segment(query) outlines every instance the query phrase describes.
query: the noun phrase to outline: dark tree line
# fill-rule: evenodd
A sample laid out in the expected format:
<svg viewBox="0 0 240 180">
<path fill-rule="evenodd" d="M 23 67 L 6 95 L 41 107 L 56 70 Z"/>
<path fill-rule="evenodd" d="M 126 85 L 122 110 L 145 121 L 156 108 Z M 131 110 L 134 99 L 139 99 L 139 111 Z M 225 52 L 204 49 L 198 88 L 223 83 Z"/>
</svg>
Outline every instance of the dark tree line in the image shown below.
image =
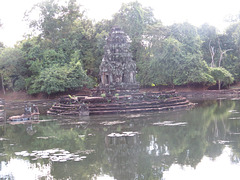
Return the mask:
<svg viewBox="0 0 240 180">
<path fill-rule="evenodd" d="M 240 81 L 240 73 L 239 69 L 240 63 L 240 23 L 238 19 L 230 25 L 224 33 L 219 34 L 215 27 L 205 24 L 198 28 L 188 23 L 178 24 L 174 24 L 170 26 L 164 26 L 161 21 L 155 18 L 151 8 L 144 7 L 136 1 L 127 4 L 123 4 L 119 11 L 113 15 L 112 20 L 105 20 L 95 23 L 90 19 L 85 16 L 84 11 L 78 3 L 74 0 L 69 0 L 63 5 L 58 4 L 56 0 L 47 0 L 34 6 L 31 11 L 25 14 L 25 18 L 29 23 L 32 33 L 22 41 L 17 43 L 14 48 L 6 48 L 1 42 L 0 47 L 0 65 L 1 85 L 3 92 L 6 90 L 14 91 L 25 90 L 30 94 L 43 93 L 50 94 L 72 90 L 80 89 L 84 87 L 93 87 L 98 81 L 99 67 L 104 51 L 105 39 L 110 30 L 113 26 L 119 26 L 128 34 L 132 41 L 131 46 L 133 57 L 137 64 L 138 74 L 138 80 L 142 86 L 155 85 L 168 85 L 173 87 L 177 85 L 193 85 L 210 86 L 218 84 L 219 88 L 226 87 L 233 83 Z M 40 12 L 39 19 L 31 19 L 31 14 L 36 11 Z"/>
</svg>

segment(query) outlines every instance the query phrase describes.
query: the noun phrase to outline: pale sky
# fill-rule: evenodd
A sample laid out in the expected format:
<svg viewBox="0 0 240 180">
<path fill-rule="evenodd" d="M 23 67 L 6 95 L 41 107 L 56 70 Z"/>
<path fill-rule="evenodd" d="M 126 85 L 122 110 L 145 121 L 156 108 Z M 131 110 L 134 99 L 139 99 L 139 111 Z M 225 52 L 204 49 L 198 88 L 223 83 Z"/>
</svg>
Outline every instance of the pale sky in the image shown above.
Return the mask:
<svg viewBox="0 0 240 180">
<path fill-rule="evenodd" d="M 224 23 L 224 18 L 229 15 L 236 14 L 240 12 L 240 0 L 137 0 L 145 7 L 152 7 L 156 18 L 161 20 L 164 25 L 169 25 L 173 23 L 177 23 L 188 22 L 193 25 L 198 26 L 207 23 L 216 27 L 222 31 L 228 24 Z M 0 41 L 8 46 L 12 46 L 18 41 L 24 39 L 23 35 L 28 32 L 28 27 L 27 23 L 23 21 L 24 12 L 30 9 L 33 5 L 43 0 L 0 0 L 0 18 L 3 26 L 0 30 Z M 86 11 L 86 15 L 90 18 L 98 21 L 102 19 L 110 19 L 114 13 L 118 12 L 120 8 L 122 3 L 127 3 L 135 0 L 78 0 L 79 4 L 81 4 Z M 64 1 L 66 0 L 59 0 Z"/>
</svg>

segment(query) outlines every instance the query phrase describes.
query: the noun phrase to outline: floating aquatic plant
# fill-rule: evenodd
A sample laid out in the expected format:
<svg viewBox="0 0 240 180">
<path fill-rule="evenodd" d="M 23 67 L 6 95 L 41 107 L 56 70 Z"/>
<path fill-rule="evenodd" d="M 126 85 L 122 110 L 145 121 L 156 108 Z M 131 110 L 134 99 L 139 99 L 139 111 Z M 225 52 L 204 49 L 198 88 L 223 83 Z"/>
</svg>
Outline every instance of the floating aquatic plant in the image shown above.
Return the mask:
<svg viewBox="0 0 240 180">
<path fill-rule="evenodd" d="M 137 132 L 124 132 L 122 133 L 112 133 L 107 136 L 110 137 L 131 137 L 141 133 Z"/>
<path fill-rule="evenodd" d="M 40 151 L 35 150 L 30 153 L 26 151 L 16 152 L 15 151 L 15 155 L 19 156 L 28 157 L 32 157 L 32 160 L 44 159 L 48 159 L 52 161 L 53 162 L 58 162 L 75 161 L 80 161 L 87 158 L 86 156 L 81 156 L 79 155 L 80 153 L 89 154 L 95 151 L 91 150 L 81 151 L 74 152 L 76 153 L 71 153 L 68 151 L 61 149 L 55 148 L 57 149 L 52 149 Z"/>
<path fill-rule="evenodd" d="M 153 125 L 162 126 L 186 126 L 187 124 L 187 122 L 180 122 L 168 121 L 165 121 L 161 122 L 153 123 Z"/>
</svg>

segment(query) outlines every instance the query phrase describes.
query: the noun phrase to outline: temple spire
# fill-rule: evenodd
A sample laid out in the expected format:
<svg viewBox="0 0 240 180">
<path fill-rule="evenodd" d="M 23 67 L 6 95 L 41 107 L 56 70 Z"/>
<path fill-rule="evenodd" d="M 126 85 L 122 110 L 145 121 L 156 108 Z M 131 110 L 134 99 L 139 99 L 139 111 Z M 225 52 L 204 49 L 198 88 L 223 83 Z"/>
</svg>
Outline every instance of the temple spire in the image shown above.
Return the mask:
<svg viewBox="0 0 240 180">
<path fill-rule="evenodd" d="M 136 84 L 136 65 L 135 61 L 132 60 L 132 54 L 130 50 L 130 45 L 131 41 L 129 37 L 123 32 L 121 28 L 117 27 L 113 27 L 107 39 L 107 41 L 106 45 L 104 49 L 104 56 L 102 60 L 102 62 L 100 66 L 100 75 L 101 81 L 100 86 L 118 85 L 129 84 Z"/>
</svg>

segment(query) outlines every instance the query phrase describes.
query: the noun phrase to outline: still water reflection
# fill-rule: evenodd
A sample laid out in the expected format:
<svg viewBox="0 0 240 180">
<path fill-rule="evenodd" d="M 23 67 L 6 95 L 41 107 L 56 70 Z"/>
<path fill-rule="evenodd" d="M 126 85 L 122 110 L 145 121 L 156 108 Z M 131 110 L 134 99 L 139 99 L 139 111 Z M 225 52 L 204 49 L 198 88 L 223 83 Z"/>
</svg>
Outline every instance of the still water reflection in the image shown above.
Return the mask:
<svg viewBox="0 0 240 180">
<path fill-rule="evenodd" d="M 201 101 L 193 110 L 183 111 L 158 113 L 136 114 L 101 116 L 93 116 L 80 118 L 41 116 L 39 121 L 34 120 L 24 124 L 1 124 L 0 129 L 0 179 L 71 179 L 75 180 L 104 179 L 130 180 L 135 179 L 162 179 L 166 180 L 179 179 L 237 179 L 240 166 L 240 101 L 220 100 L 214 101 Z M 6 112 L 11 114 L 12 109 Z"/>
</svg>

